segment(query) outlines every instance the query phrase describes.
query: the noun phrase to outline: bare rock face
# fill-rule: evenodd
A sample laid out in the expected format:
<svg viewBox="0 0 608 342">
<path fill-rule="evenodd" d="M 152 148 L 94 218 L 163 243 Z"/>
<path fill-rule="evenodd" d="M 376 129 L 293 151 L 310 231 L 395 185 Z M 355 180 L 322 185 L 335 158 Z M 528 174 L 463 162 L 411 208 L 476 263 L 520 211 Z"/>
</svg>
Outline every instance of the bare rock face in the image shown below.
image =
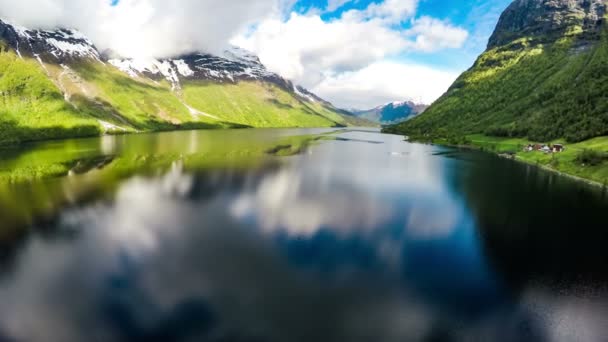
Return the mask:
<svg viewBox="0 0 608 342">
<path fill-rule="evenodd" d="M 5 22 L 0 19 L 0 39 L 4 41 L 21 56 L 35 57 L 53 63 L 65 63 L 82 59 L 101 60 L 101 56 L 91 41 L 79 32 L 74 30 L 67 29 L 47 30 L 31 30 Z"/>
<path fill-rule="evenodd" d="M 529 37 L 541 41 L 551 41 L 570 33 L 583 31 L 578 38 L 585 40 L 597 40 L 601 29 L 604 25 L 608 4 L 608 0 L 516 0 L 503 12 L 496 29 L 489 42 L 489 48 L 505 45 L 520 38 Z"/>
</svg>

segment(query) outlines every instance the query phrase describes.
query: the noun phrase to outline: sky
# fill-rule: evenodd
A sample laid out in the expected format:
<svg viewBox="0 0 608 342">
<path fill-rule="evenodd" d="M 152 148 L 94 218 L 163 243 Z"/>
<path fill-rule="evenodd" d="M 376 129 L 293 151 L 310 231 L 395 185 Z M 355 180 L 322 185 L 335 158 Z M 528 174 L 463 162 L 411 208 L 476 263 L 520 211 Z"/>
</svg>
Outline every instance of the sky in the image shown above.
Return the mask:
<svg viewBox="0 0 608 342">
<path fill-rule="evenodd" d="M 388 102 L 408 100 L 429 104 L 443 94 L 460 73 L 469 68 L 484 49 L 501 13 L 512 0 L 232 0 L 0 0 L 0 17 L 30 28 L 72 27 L 81 30 L 102 50 L 111 50 L 124 57 L 141 58 L 164 58 L 197 51 L 219 53 L 230 43 L 255 52 L 269 69 L 307 88 L 340 107 L 351 109 L 368 109 Z"/>
</svg>

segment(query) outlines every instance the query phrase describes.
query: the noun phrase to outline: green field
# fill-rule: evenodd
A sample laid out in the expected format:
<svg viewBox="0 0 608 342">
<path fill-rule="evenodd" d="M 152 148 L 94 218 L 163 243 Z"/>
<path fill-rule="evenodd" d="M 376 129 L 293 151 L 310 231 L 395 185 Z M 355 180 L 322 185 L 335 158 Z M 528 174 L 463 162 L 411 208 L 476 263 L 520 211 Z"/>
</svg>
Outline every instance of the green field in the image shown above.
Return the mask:
<svg viewBox="0 0 608 342">
<path fill-rule="evenodd" d="M 468 138 L 471 145 L 477 148 L 497 153 L 515 153 L 515 159 L 525 162 L 586 179 L 602 184 L 608 184 L 608 149 L 608 137 L 600 137 L 573 144 L 566 144 L 566 151 L 554 154 L 546 154 L 538 151 L 532 152 L 524 152 L 523 148 L 529 144 L 535 142 L 524 139 L 516 138 L 504 138 L 490 137 L 483 135 L 470 135 Z M 579 156 L 586 151 L 593 151 L 600 155 L 604 155 L 603 160 L 594 165 L 581 161 Z M 550 143 L 564 143 L 564 140 L 556 140 Z"/>
</svg>

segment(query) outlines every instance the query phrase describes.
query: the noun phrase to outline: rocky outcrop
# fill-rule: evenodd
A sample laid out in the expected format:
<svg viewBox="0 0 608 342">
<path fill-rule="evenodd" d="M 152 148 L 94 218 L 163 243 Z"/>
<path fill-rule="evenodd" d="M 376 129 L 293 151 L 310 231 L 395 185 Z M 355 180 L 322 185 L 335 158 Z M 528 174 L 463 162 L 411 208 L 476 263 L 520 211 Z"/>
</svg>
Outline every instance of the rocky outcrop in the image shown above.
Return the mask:
<svg viewBox="0 0 608 342">
<path fill-rule="evenodd" d="M 45 62 L 59 64 L 72 62 L 77 60 L 86 59 L 101 60 L 100 54 L 91 41 L 78 31 L 68 29 L 46 30 L 32 30 L 8 23 L 0 20 L 0 39 L 3 40 L 21 56 L 34 57 Z"/>
<path fill-rule="evenodd" d="M 608 4 L 607 0 L 515 0 L 505 11 L 502 15 L 495 31 L 489 41 L 489 48 L 505 45 L 518 39 L 527 37 L 541 41 L 550 41 L 570 33 L 581 33 L 578 39 L 587 40 L 598 39 L 600 31 L 604 25 Z"/>
</svg>

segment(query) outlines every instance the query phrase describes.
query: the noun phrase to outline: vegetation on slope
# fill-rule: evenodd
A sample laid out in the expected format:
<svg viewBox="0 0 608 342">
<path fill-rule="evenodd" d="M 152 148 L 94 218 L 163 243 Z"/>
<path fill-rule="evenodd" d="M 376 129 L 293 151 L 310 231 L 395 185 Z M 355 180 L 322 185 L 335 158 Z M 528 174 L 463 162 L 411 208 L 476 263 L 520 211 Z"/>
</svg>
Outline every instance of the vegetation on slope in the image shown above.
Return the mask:
<svg viewBox="0 0 608 342">
<path fill-rule="evenodd" d="M 470 135 L 466 137 L 469 145 L 484 150 L 497 153 L 508 153 L 514 156 L 518 160 L 531 164 L 538 165 L 556 171 L 587 179 L 603 185 L 608 184 L 608 137 L 598 137 L 581 142 L 572 144 L 567 144 L 564 152 L 552 154 L 547 154 L 540 152 L 524 152 L 524 147 L 530 144 L 535 144 L 536 142 L 521 138 L 509 138 L 493 137 L 480 134 L 475 135 Z M 561 140 L 556 140 L 551 143 L 565 143 Z M 436 141 L 439 143 L 448 143 L 444 141 Z"/>
<path fill-rule="evenodd" d="M 84 96 L 93 96 L 96 104 L 95 108 L 89 108 L 89 113 L 94 116 L 102 114 L 104 118 L 120 127 L 127 128 L 132 128 L 139 131 L 164 130 L 176 129 L 185 124 L 198 124 L 205 129 L 205 123 L 211 125 L 220 123 L 216 120 L 209 120 L 208 118 L 192 115 L 187 108 L 165 82 L 158 84 L 143 79 L 135 80 L 111 66 L 98 63 L 80 63 L 73 68 L 81 78 L 84 86 L 89 88 Z"/>
<path fill-rule="evenodd" d="M 40 140 L 44 139 L 98 135 L 100 131 L 99 123 L 90 116 L 77 110 L 65 101 L 63 95 L 55 85 L 51 82 L 38 64 L 31 60 L 23 60 L 11 52 L 2 51 L 0 57 L 0 144 L 14 143 L 26 140 Z"/>
<path fill-rule="evenodd" d="M 259 82 L 240 82 L 236 84 L 223 84 L 208 82 L 186 82 L 181 89 L 174 91 L 166 80 L 158 81 L 142 78 L 132 78 L 110 65 L 96 62 L 81 62 L 74 65 L 58 65 L 39 62 L 30 58 L 23 58 L 0 44 L 0 145 L 13 144 L 28 141 L 99 135 L 103 133 L 119 133 L 206 128 L 249 127 L 329 127 L 368 123 L 340 114 L 335 110 L 320 103 L 300 101 L 295 95 L 269 83 Z"/>
<path fill-rule="evenodd" d="M 499 153 L 509 152 L 519 160 L 606 184 L 608 180 L 608 141 L 604 136 L 608 135 L 608 31 L 605 27 L 592 36 L 577 24 L 566 28 L 560 37 L 542 35 L 515 38 L 501 46 L 493 45 L 479 57 L 474 66 L 459 77 L 449 90 L 422 115 L 402 124 L 386 128 L 387 132 L 408 135 L 411 139 L 451 145 L 469 145 Z M 532 142 L 541 143 L 567 143 L 567 151 L 557 154 L 545 154 L 537 152 L 523 152 L 523 147 Z"/>
<path fill-rule="evenodd" d="M 184 86 L 183 92 L 184 100 L 195 109 L 213 117 L 217 117 L 226 121 L 253 127 L 326 127 L 346 124 L 345 120 L 339 115 L 316 103 L 302 102 L 284 90 L 272 84 L 257 82 L 241 82 L 237 84 L 221 84 L 210 82 L 187 82 Z"/>
<path fill-rule="evenodd" d="M 532 39 L 523 38 L 501 47 L 494 48 L 482 54 L 471 69 L 463 74 L 447 92 L 421 116 L 400 125 L 389 128 L 389 132 L 413 135 L 435 135 L 441 130 L 453 135 L 463 135 L 477 133 L 505 137 L 524 137 L 538 141 L 548 141 L 562 137 L 571 142 L 578 142 L 594 137 L 608 134 L 608 53 L 608 34 L 604 31 L 600 40 L 592 45 L 573 36 L 567 36 L 550 45 L 543 45 Z"/>
</svg>

